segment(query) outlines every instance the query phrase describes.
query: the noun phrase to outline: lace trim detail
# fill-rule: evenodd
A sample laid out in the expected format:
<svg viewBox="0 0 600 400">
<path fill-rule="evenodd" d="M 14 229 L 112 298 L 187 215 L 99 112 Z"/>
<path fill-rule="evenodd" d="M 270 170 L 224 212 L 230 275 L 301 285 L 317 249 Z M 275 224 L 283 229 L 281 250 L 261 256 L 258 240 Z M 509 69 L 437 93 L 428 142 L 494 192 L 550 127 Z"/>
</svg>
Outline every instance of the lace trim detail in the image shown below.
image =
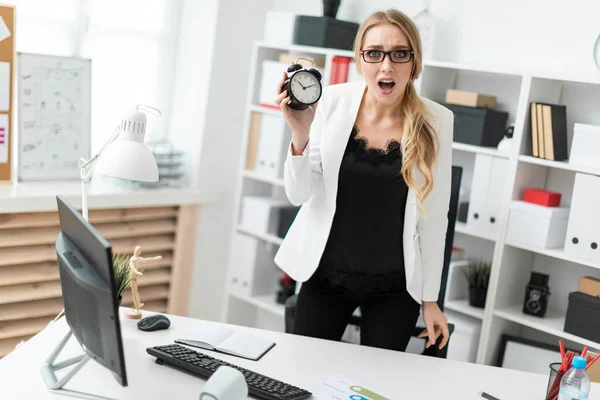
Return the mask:
<svg viewBox="0 0 600 400">
<path fill-rule="evenodd" d="M 400 152 L 401 146 L 400 142 L 393 138 L 390 138 L 386 143 L 385 149 L 377 148 L 368 146 L 368 139 L 363 136 L 359 135 L 359 129 L 355 126 L 353 126 L 351 134 L 358 146 L 361 151 L 370 155 L 377 156 L 383 156 L 397 152 Z"/>
<path fill-rule="evenodd" d="M 323 282 L 327 282 L 333 286 L 340 287 L 350 290 L 357 290 L 373 292 L 396 292 L 405 291 L 406 287 L 404 275 L 404 271 L 391 272 L 384 275 L 373 275 L 361 273 L 354 273 L 338 270 L 332 267 L 326 267 L 322 264 L 315 274 L 315 279 Z"/>
</svg>

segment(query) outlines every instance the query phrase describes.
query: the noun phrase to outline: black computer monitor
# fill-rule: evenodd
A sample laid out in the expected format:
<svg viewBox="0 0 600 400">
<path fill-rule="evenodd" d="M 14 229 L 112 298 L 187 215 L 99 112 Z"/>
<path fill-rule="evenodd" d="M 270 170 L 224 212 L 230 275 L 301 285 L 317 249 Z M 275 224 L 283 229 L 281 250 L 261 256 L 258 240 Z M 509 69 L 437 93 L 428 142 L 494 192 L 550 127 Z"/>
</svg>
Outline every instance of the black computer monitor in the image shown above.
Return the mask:
<svg viewBox="0 0 600 400">
<path fill-rule="evenodd" d="M 57 201 L 60 224 L 60 230 L 56 242 L 56 247 L 64 305 L 65 318 L 73 333 L 87 355 L 111 371 L 121 386 L 127 386 L 127 379 L 122 341 L 115 279 L 113 274 L 112 251 L 111 245 L 62 196 L 57 196 Z"/>
</svg>

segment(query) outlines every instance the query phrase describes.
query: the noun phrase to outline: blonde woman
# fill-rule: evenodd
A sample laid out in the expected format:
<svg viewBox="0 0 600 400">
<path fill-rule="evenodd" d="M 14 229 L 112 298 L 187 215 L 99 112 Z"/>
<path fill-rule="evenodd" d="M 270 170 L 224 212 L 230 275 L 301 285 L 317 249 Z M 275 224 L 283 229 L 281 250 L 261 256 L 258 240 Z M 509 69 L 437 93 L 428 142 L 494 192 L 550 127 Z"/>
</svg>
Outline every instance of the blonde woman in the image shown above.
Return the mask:
<svg viewBox="0 0 600 400">
<path fill-rule="evenodd" d="M 427 347 L 435 344 L 441 334 L 441 349 L 449 339 L 447 320 L 437 305 L 444 253 L 451 180 L 451 146 L 453 138 L 453 113 L 444 107 L 417 95 L 414 84 L 422 69 L 422 48 L 417 28 L 407 15 L 393 9 L 370 15 L 360 27 L 354 45 L 356 65 L 364 80 L 326 87 L 318 104 L 307 110 L 297 111 L 288 107 L 289 97 L 287 92 L 280 93 L 275 99 L 292 131 L 292 140 L 284 170 L 285 192 L 293 204 L 302 206 L 275 258 L 276 263 L 294 279 L 303 283 L 297 299 L 295 333 L 332 340 L 340 340 L 354 310 L 359 306 L 362 314 L 361 345 L 405 351 L 422 308 L 426 329 L 420 335 L 428 338 Z M 285 72 L 278 93 L 286 76 Z"/>
</svg>

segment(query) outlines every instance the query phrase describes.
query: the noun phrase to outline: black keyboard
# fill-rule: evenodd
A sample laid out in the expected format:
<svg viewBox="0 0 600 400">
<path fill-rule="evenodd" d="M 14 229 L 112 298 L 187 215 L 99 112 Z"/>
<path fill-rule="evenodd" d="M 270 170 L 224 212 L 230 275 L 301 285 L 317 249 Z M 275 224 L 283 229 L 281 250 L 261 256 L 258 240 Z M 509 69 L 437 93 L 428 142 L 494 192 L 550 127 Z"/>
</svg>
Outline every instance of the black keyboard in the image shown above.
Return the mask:
<svg viewBox="0 0 600 400">
<path fill-rule="evenodd" d="M 184 369 L 194 374 L 207 379 L 221 366 L 227 366 L 239 370 L 244 376 L 248 385 L 249 394 L 260 399 L 271 400 L 299 400 L 309 398 L 312 394 L 311 392 L 237 366 L 177 344 L 158 346 L 147 348 L 147 353 L 157 358 L 156 363 L 160 364 L 167 363 Z"/>
</svg>

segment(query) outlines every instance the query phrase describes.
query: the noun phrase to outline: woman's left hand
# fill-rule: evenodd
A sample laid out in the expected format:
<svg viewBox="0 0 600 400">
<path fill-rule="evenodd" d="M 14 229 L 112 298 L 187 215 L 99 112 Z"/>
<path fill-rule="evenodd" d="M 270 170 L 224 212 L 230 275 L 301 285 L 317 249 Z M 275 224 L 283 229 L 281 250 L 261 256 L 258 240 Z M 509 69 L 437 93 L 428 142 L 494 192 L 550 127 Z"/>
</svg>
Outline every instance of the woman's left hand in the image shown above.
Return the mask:
<svg viewBox="0 0 600 400">
<path fill-rule="evenodd" d="M 418 337 L 430 337 L 425 347 L 427 348 L 436 343 L 438 337 L 443 333 L 443 339 L 439 347 L 440 350 L 445 347 L 450 337 L 447 319 L 438 306 L 437 302 L 423 302 L 423 315 L 426 328 Z"/>
</svg>

